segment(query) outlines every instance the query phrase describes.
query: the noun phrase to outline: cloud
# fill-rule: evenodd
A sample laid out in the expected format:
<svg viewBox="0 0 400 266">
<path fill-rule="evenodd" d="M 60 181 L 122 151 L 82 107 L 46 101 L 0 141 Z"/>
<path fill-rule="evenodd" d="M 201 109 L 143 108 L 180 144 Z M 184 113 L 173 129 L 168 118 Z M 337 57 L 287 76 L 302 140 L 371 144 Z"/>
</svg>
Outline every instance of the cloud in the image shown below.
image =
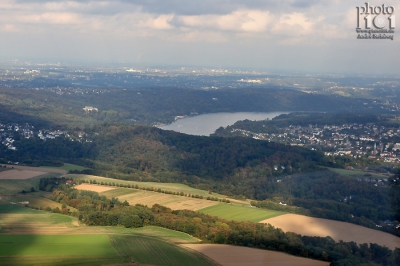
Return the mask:
<svg viewBox="0 0 400 266">
<path fill-rule="evenodd" d="M 322 16 L 315 18 L 308 18 L 305 14 L 301 13 L 293 13 L 289 14 L 285 14 L 281 15 L 277 21 L 275 21 L 272 31 L 273 33 L 285 35 L 287 34 L 294 35 L 300 35 L 304 36 L 307 35 L 312 34 L 316 23 L 323 21 L 324 18 Z"/>
<path fill-rule="evenodd" d="M 81 23 L 81 18 L 78 14 L 62 12 L 47 12 L 45 13 L 20 16 L 19 19 L 22 22 L 28 23 L 49 24 L 77 24 Z"/>
<path fill-rule="evenodd" d="M 313 39 L 322 38 L 340 38 L 338 24 L 334 21 L 340 18 L 337 12 L 328 12 L 329 2 L 322 0 L 305 1 L 301 0 L 269 1 L 251 0 L 245 1 L 235 0 L 213 1 L 209 0 L 195 1 L 172 0 L 168 1 L 161 0 L 113 1 L 61 1 L 37 0 L 33 1 L 21 0 L 16 1 L 6 0 L 0 4 L 0 11 L 4 10 L 5 15 L 0 17 L 0 21 L 10 26 L 0 28 L 0 31 L 40 32 L 53 31 L 81 34 L 101 35 L 112 38 L 145 38 L 154 37 L 160 40 L 179 41 L 185 42 L 199 40 L 203 42 L 223 42 L 236 41 L 245 36 L 246 39 L 271 39 L 284 44 L 296 44 L 306 40 L 306 44 Z M 332 34 L 325 34 L 328 30 Z"/>
<path fill-rule="evenodd" d="M 201 0 L 169 0 L 139 0 L 131 1 L 125 0 L 103 1 L 83 0 L 67 1 L 33 0 L 3 0 L 0 4 L 0 13 L 3 9 L 4 15 L 0 20 L 22 31 L 36 29 L 45 31 L 47 29 L 60 27 L 64 30 L 66 25 L 74 25 L 76 30 L 80 32 L 90 31 L 112 35 L 119 34 L 131 34 L 141 32 L 140 36 L 164 35 L 159 32 L 168 30 L 168 34 L 177 36 L 188 35 L 188 31 L 213 33 L 214 39 L 217 34 L 221 35 L 221 40 L 226 39 L 229 34 L 234 38 L 237 34 L 252 33 L 254 37 L 260 37 L 260 33 L 267 37 L 276 36 L 281 39 L 288 35 L 304 36 L 312 35 L 315 30 L 324 26 L 331 29 L 341 21 L 337 21 L 335 8 L 340 10 L 339 6 L 343 5 L 344 1 L 332 0 L 286 0 L 282 1 L 262 0 L 225 0 L 221 1 Z M 331 3 L 336 4 L 333 9 Z M 33 25 L 28 25 L 29 21 Z"/>
<path fill-rule="evenodd" d="M 288 50 L 295 49 L 293 55 L 302 54 L 321 62 L 323 57 L 336 58 L 342 57 L 348 53 L 357 53 L 360 45 L 363 49 L 372 49 L 373 44 L 394 55 L 387 60 L 400 59 L 394 46 L 399 44 L 397 29 L 394 41 L 359 42 L 355 37 L 356 17 L 356 5 L 363 5 L 363 1 L 356 3 L 343 0 L 284 0 L 280 1 L 264 0 L 104 0 L 70 0 L 66 1 L 48 0 L 0 0 L 0 7 L 0 55 L 27 53 L 41 55 L 56 55 L 58 50 L 65 51 L 65 56 L 69 57 L 84 56 L 96 58 L 106 55 L 107 58 L 135 58 L 140 54 L 143 61 L 152 59 L 156 61 L 163 57 L 170 63 L 175 54 L 183 63 L 186 59 L 183 54 L 197 62 L 215 61 L 238 62 L 237 64 L 262 65 L 272 58 L 278 59 L 286 55 Z M 387 0 L 384 4 L 395 6 L 397 12 L 400 8 L 399 0 Z M 288 59 L 281 62 L 292 62 Z M 319 56 L 314 51 L 319 51 Z"/>
<path fill-rule="evenodd" d="M 15 3 L 27 5 L 31 4 L 52 7 L 62 7 L 77 11 L 75 12 L 108 14 L 112 15 L 118 12 L 125 12 L 140 9 L 147 13 L 158 14 L 171 14 L 192 16 L 193 15 L 217 15 L 228 14 L 241 9 L 258 9 L 275 11 L 276 12 L 285 8 L 289 13 L 298 8 L 309 8 L 313 6 L 322 4 L 326 5 L 333 1 L 323 0 L 283 0 L 278 2 L 273 0 L 222 0 L 218 1 L 210 0 L 133 0 L 81 0 L 67 1 L 45 0 L 16 0 Z"/>
<path fill-rule="evenodd" d="M 219 15 L 208 15 L 186 16 L 188 15 L 181 16 L 177 16 L 171 21 L 174 26 L 178 28 L 184 28 L 186 29 L 191 28 L 199 30 L 204 29 L 218 31 L 229 31 L 236 32 L 234 31 L 243 32 L 241 31 L 250 32 L 260 32 L 266 29 L 267 25 L 270 20 L 270 16 L 269 12 L 256 10 L 238 10 L 229 14 Z"/>
</svg>

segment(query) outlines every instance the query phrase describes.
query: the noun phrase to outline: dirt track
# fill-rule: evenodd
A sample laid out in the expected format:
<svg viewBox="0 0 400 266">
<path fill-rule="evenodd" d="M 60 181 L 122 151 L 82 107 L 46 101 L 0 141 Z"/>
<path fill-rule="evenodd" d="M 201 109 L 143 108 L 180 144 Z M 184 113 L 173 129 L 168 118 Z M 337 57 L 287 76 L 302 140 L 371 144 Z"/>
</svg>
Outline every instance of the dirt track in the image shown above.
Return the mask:
<svg viewBox="0 0 400 266">
<path fill-rule="evenodd" d="M 330 220 L 310 217 L 293 214 L 287 214 L 261 221 L 261 223 L 268 223 L 276 227 L 280 228 L 285 232 L 289 231 L 303 235 L 312 236 L 330 236 L 336 241 L 342 240 L 346 242 L 353 241 L 360 244 L 365 243 L 374 243 L 394 249 L 396 247 L 400 247 L 400 238 L 384 232 L 360 226 L 354 224 Z"/>
<path fill-rule="evenodd" d="M 329 262 L 318 261 L 294 256 L 280 252 L 269 251 L 245 247 L 211 244 L 182 244 L 181 246 L 191 249 L 201 253 L 210 258 L 214 261 L 224 266 L 266 266 L 264 265 L 273 266 L 291 265 L 302 266 L 325 266 L 329 265 Z"/>
</svg>

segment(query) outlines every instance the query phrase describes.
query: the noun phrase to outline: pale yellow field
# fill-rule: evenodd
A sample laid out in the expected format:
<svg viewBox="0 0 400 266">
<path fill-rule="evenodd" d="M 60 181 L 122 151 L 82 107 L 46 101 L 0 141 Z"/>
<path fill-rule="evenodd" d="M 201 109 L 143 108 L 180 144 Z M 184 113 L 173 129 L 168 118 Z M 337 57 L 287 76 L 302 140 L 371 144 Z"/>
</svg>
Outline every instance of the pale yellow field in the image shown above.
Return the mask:
<svg viewBox="0 0 400 266">
<path fill-rule="evenodd" d="M 400 238 L 384 232 L 363 227 L 358 225 L 342 222 L 293 214 L 286 214 L 280 216 L 261 221 L 261 223 L 269 223 L 275 227 L 280 228 L 285 232 L 290 231 L 298 234 L 310 236 L 322 236 L 320 237 L 330 236 L 336 241 L 342 240 L 346 242 L 353 241 L 360 244 L 365 243 L 375 243 L 393 249 L 396 247 L 400 247 Z"/>
<path fill-rule="evenodd" d="M 35 177 L 41 175 L 45 174 L 48 172 L 40 171 L 27 170 L 11 169 L 13 170 L 9 170 L 0 172 L 0 180 L 8 180 L 23 179 L 27 179 Z"/>
<path fill-rule="evenodd" d="M 103 192 L 115 189 L 115 187 L 104 186 L 89 184 L 79 184 L 81 185 L 75 186 L 76 189 L 83 190 L 87 190 L 97 192 Z"/>
<path fill-rule="evenodd" d="M 95 180 L 99 183 L 103 182 L 107 182 L 119 184 L 130 185 L 134 186 L 137 185 L 140 187 L 151 187 L 163 190 L 177 192 L 182 192 L 186 194 L 202 195 L 203 197 L 212 196 L 222 198 L 226 198 L 226 196 L 215 193 L 209 194 L 209 192 L 204 190 L 193 188 L 183 184 L 175 183 L 167 183 L 149 182 L 129 181 L 103 177 L 90 175 L 76 174 L 69 174 L 66 176 L 74 179 L 91 180 Z"/>
<path fill-rule="evenodd" d="M 138 204 L 146 205 L 150 207 L 155 204 L 159 204 L 170 208 L 174 210 L 180 210 L 184 209 L 191 210 L 198 210 L 210 206 L 218 204 L 218 202 L 202 199 L 198 199 L 181 196 L 159 193 L 147 191 L 140 190 L 131 194 L 129 194 L 120 196 L 117 198 L 121 201 L 127 200 L 131 205 Z"/>
<path fill-rule="evenodd" d="M 204 199 L 198 199 L 189 197 L 166 194 L 155 192 L 142 190 L 122 188 L 116 188 L 112 187 L 95 185 L 86 184 L 82 184 L 75 187 L 78 189 L 95 191 L 107 197 L 115 197 L 122 201 L 127 201 L 131 205 L 139 204 L 146 205 L 151 208 L 155 204 L 159 204 L 170 208 L 174 210 L 180 210 L 184 209 L 191 210 L 197 210 L 214 205 L 219 203 L 217 202 Z"/>
<path fill-rule="evenodd" d="M 245 247 L 211 244 L 182 244 L 181 246 L 194 250 L 203 254 L 223 266 L 262 266 L 266 265 L 271 266 L 293 265 L 300 266 L 326 266 L 330 263 L 293 256 L 285 253 L 263 250 Z"/>
</svg>

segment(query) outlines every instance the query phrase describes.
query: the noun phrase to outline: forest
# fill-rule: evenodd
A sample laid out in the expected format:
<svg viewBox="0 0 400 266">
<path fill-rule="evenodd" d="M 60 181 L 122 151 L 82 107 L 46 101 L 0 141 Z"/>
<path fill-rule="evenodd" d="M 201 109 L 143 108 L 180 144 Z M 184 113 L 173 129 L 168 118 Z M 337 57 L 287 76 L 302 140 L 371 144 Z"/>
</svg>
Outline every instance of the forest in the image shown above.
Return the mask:
<svg viewBox="0 0 400 266">
<path fill-rule="evenodd" d="M 56 165 L 68 162 L 88 167 L 83 173 L 128 180 L 162 182 L 178 182 L 202 189 L 217 192 L 231 197 L 255 199 L 259 207 L 277 208 L 279 202 L 283 201 L 292 206 L 302 207 L 304 214 L 354 223 L 370 227 L 387 220 L 391 221 L 399 219 L 399 210 L 396 204 L 399 200 L 398 185 L 390 178 L 391 187 L 376 187 L 368 183 L 349 178 L 327 169 L 326 166 L 332 166 L 330 159 L 319 152 L 300 147 L 238 137 L 229 138 L 193 136 L 151 127 L 110 124 L 104 124 L 91 129 L 97 133 L 92 142 L 71 141 L 66 138 L 60 137 L 53 140 L 21 139 L 15 145 L 19 148 L 15 151 L 4 151 L 3 162 L 18 160 L 23 164 L 40 165 Z M 384 227 L 381 229 L 400 236 L 398 229 Z"/>
<path fill-rule="evenodd" d="M 44 89 L 38 90 L 34 89 L 8 88 L 0 88 L 0 110 L 10 113 L 6 116 L 0 114 L 1 122 L 30 123 L 35 121 L 39 125 L 49 124 L 53 127 L 72 129 L 89 127 L 99 123 L 108 122 L 118 122 L 128 124 L 134 124 L 151 125 L 155 123 L 171 123 L 176 116 L 184 116 L 196 113 L 200 114 L 222 112 L 256 112 L 291 111 L 336 112 L 349 112 L 356 110 L 361 113 L 379 113 L 386 112 L 370 100 L 366 99 L 349 98 L 331 95 L 308 94 L 293 90 L 272 87 L 264 88 L 249 88 L 245 90 L 227 89 L 209 90 L 177 88 L 129 88 L 123 89 L 117 88 L 103 89 L 99 91 L 90 91 L 86 93 L 67 90 L 61 93 L 58 89 L 48 90 Z M 86 113 L 82 110 L 86 106 L 98 107 L 98 111 Z"/>
</svg>

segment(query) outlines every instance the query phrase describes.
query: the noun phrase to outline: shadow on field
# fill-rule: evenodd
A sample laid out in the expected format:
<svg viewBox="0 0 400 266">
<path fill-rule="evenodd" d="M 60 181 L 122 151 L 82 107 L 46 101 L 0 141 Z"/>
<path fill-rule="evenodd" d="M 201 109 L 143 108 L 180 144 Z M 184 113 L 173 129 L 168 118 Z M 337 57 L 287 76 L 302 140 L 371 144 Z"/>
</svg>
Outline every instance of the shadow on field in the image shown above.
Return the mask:
<svg viewBox="0 0 400 266">
<path fill-rule="evenodd" d="M 41 216 L 41 212 L 33 210 L 7 202 L 7 196 L 1 196 L 0 203 L 0 260 L 2 261 L 2 265 L 19 265 L 21 260 L 18 256 L 25 254 L 29 248 L 35 244 L 37 236 L 35 234 L 36 228 L 34 225 L 34 219 L 29 222 L 28 218 L 36 214 Z M 25 236 L 28 232 L 29 236 Z"/>
</svg>

